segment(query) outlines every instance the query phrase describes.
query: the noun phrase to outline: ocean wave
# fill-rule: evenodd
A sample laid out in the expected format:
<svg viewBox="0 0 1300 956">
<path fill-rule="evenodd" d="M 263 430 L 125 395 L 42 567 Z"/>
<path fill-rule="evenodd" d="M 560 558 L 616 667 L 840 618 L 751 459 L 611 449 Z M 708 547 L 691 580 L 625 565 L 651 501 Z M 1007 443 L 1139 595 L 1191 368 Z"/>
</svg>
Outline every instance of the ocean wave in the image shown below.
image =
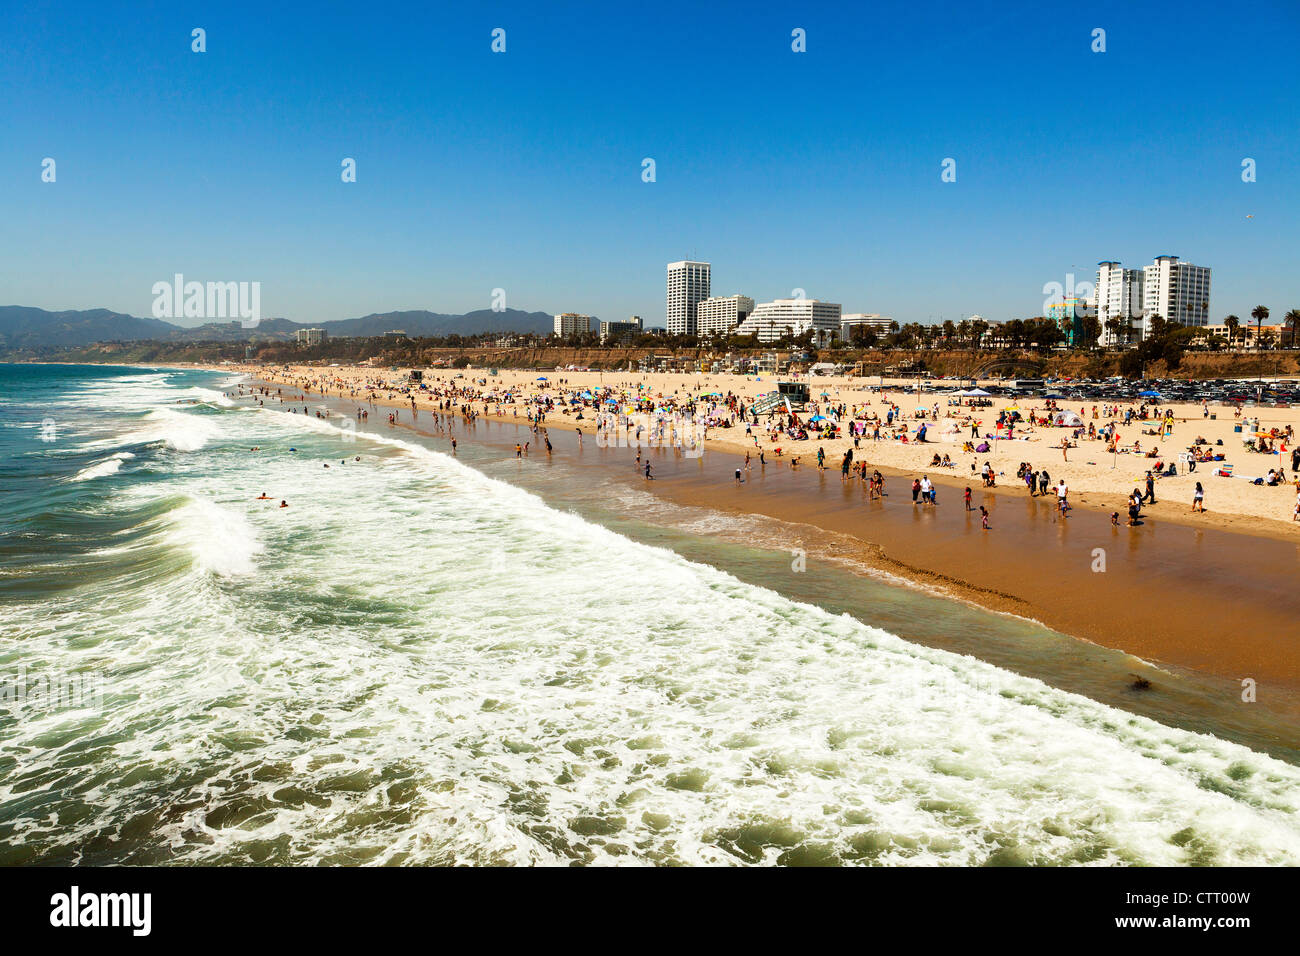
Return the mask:
<svg viewBox="0 0 1300 956">
<path fill-rule="evenodd" d="M 155 408 L 147 412 L 138 422 L 139 426 L 108 437 L 87 442 L 79 446 L 82 451 L 136 445 L 160 444 L 178 451 L 191 452 L 201 450 L 217 434 L 218 428 L 213 422 L 199 415 L 193 415 L 167 407 Z"/>
<path fill-rule="evenodd" d="M 119 470 L 123 461 L 131 459 L 136 456 L 129 452 L 120 452 L 106 459 L 84 468 L 68 480 L 75 482 L 85 481 L 114 474 Z"/>
<path fill-rule="evenodd" d="M 257 570 L 256 557 L 264 549 L 255 529 L 243 514 L 210 501 L 192 499 L 169 515 L 170 542 L 187 548 L 200 568 L 220 577 L 232 577 L 251 574 Z"/>
</svg>

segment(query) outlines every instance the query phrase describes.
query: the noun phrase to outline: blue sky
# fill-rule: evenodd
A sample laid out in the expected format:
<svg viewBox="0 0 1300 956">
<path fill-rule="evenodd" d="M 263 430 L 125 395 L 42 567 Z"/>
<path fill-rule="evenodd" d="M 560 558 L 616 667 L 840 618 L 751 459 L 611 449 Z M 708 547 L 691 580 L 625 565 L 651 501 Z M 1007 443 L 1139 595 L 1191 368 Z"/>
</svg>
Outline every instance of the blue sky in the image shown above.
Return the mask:
<svg viewBox="0 0 1300 956">
<path fill-rule="evenodd" d="M 455 312 L 487 307 L 499 286 L 511 307 L 616 318 L 635 313 L 663 324 L 665 263 L 690 256 L 713 262 L 713 292 L 771 299 L 797 288 L 845 307 L 921 322 L 979 314 L 994 321 L 1040 314 L 1045 282 L 1091 281 L 1100 258 L 1139 266 L 1166 252 L 1214 269 L 1211 315 L 1300 308 L 1300 4 L 1289 0 L 1243 4 L 1022 3 L 742 4 L 417 3 L 9 3 L 0 14 L 0 302 L 56 309 L 102 307 L 148 316 L 154 283 L 181 271 L 189 280 L 261 281 L 263 314 L 311 323 L 403 308 Z M 343 158 L 357 160 L 357 183 L 340 182 Z M 192 28 L 207 30 L 207 53 L 191 52 Z M 507 52 L 491 53 L 491 30 L 505 28 Z M 940 182 L 943 158 L 956 159 L 957 182 Z M 57 182 L 40 182 L 44 157 L 56 159 Z M 1241 182 L 1242 158 L 1257 161 L 1257 182 Z M 806 30 L 807 53 L 791 52 L 793 28 Z M 655 159 L 657 182 L 641 182 L 642 158 Z M 1096 27 L 1106 29 L 1106 53 L 1090 51 Z"/>
</svg>

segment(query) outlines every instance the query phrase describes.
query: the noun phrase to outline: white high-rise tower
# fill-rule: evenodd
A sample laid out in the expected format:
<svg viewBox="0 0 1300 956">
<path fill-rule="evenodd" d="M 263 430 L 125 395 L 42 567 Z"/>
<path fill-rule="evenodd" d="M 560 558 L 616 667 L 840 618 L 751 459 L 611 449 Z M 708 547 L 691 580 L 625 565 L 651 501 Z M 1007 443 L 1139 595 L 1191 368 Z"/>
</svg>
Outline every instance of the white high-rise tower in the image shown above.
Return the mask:
<svg viewBox="0 0 1300 956">
<path fill-rule="evenodd" d="M 1143 292 L 1144 298 L 1144 321 L 1152 315 L 1159 315 L 1169 321 L 1175 321 L 1187 326 L 1204 326 L 1208 325 L 1211 269 L 1179 261 L 1177 256 L 1163 255 L 1144 268 Z"/>
<path fill-rule="evenodd" d="M 679 261 L 667 264 L 667 332 L 671 335 L 698 335 L 697 306 L 701 301 L 711 296 L 711 266 L 708 262 Z"/>
<path fill-rule="evenodd" d="M 1111 339 L 1115 336 L 1106 328 L 1107 322 L 1113 319 L 1129 324 L 1134 331 L 1130 333 L 1140 339 L 1144 305 L 1143 292 L 1144 272 L 1140 269 L 1125 269 L 1116 261 L 1104 261 L 1099 263 L 1092 303 L 1098 322 L 1102 325 L 1105 344 L 1118 344 Z"/>
</svg>

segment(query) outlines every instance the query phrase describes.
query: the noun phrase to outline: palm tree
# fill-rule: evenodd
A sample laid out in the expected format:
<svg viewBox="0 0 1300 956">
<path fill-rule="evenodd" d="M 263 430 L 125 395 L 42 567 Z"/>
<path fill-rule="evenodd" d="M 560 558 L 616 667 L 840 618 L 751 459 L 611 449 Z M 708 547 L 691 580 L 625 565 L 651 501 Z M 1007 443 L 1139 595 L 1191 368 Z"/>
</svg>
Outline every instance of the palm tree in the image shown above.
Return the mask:
<svg viewBox="0 0 1300 956">
<path fill-rule="evenodd" d="M 1291 347 L 1295 348 L 1297 330 L 1300 329 L 1300 309 L 1293 309 L 1288 312 L 1284 318 L 1284 324 L 1290 328 L 1290 339 Z"/>
<path fill-rule="evenodd" d="M 1224 323 L 1228 333 L 1228 342 L 1229 348 L 1231 348 L 1237 332 L 1240 326 L 1240 319 L 1235 315 L 1230 314 L 1225 318 Z"/>
<path fill-rule="evenodd" d="M 1251 311 L 1251 317 L 1257 322 L 1256 348 L 1258 348 L 1260 343 L 1260 334 L 1263 320 L 1269 318 L 1269 308 L 1263 305 L 1258 305 Z"/>
</svg>

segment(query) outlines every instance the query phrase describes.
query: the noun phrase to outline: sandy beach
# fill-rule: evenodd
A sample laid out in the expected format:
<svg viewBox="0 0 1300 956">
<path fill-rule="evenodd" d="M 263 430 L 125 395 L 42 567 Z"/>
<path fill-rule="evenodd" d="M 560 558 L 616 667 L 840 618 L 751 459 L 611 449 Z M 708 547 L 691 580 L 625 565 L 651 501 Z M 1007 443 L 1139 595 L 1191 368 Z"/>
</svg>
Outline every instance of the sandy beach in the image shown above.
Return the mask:
<svg viewBox="0 0 1300 956">
<path fill-rule="evenodd" d="M 1112 453 L 1102 437 L 1073 439 L 1073 428 L 1020 424 L 1009 438 L 990 439 L 988 452 L 963 451 L 974 426 L 981 436 L 995 433 L 994 423 L 1003 409 L 1017 409 L 1026 419 L 1048 416 L 1045 404 L 992 396 L 983 407 L 956 406 L 931 392 L 915 393 L 907 381 L 814 377 L 809 380 L 813 403 L 798 417 L 804 421 L 840 405 L 871 426 L 879 419 L 882 435 L 907 432 L 910 439 L 861 437 L 856 445 L 843 429 L 839 438 L 800 440 L 769 432 L 766 414 L 748 436 L 744 425 L 706 428 L 705 448 L 758 458 L 760 450 L 769 465 L 817 470 L 817 450 L 823 449 L 827 469 L 837 470 L 845 451 L 854 447 L 854 459 L 897 475 L 922 476 L 944 486 L 981 488 L 980 471 L 988 461 L 1001 490 L 1029 495 L 1016 473 L 1021 462 L 1050 473 L 1051 493 L 1059 479 L 1067 482 L 1071 502 L 1127 516 L 1127 497 L 1135 489 L 1145 491 L 1146 473 L 1159 463 L 1167 467 L 1201 439 L 1203 451 L 1224 455 L 1224 462 L 1200 462 L 1192 473 L 1180 462 L 1177 476 L 1155 479 L 1156 502 L 1146 513 L 1162 520 L 1300 539 L 1300 522 L 1292 521 L 1300 484 L 1291 468 L 1292 445 L 1283 438 L 1272 442 L 1275 454 L 1245 450 L 1243 420 L 1256 419 L 1261 430 L 1300 429 L 1300 408 L 1264 408 L 1150 403 L 1147 411 L 1172 412 L 1172 430 L 1166 436 L 1153 418 L 1123 423 L 1124 412 L 1140 408 L 1133 402 L 1114 402 L 1119 418 L 1108 416 L 1105 405 L 1059 406 L 1097 429 L 1116 421 L 1117 449 Z M 476 393 L 510 391 L 512 402 L 487 402 L 487 416 L 523 422 L 538 395 L 558 396 L 562 390 L 612 388 L 624 395 L 702 402 L 709 393 L 737 396 L 745 406 L 775 387 L 776 378 L 718 374 L 498 371 L 472 370 L 425 372 L 426 393 L 416 392 L 418 408 L 434 404 L 438 390 L 467 388 Z M 319 394 L 372 400 L 383 407 L 410 408 L 410 397 L 391 385 L 406 387 L 407 368 L 395 372 L 364 367 L 292 367 L 286 372 L 257 367 L 237 367 L 250 375 Z M 546 417 L 548 427 L 595 433 L 592 411 L 559 406 Z M 1273 487 L 1251 483 L 1272 469 L 1281 471 L 1285 482 Z M 1204 513 L 1191 513 L 1196 482 L 1204 489 Z M 935 454 L 951 458 L 950 467 L 931 466 Z M 927 424 L 926 442 L 915 442 L 915 429 Z M 891 409 L 896 409 L 893 430 L 883 424 Z M 1224 465 L 1231 466 L 1232 477 L 1218 476 Z M 1062 450 L 1063 438 L 1075 444 Z"/>
<path fill-rule="evenodd" d="M 841 477 L 839 463 L 852 438 L 796 440 L 741 426 L 709 428 L 703 457 L 664 447 L 645 450 L 657 481 L 628 476 L 656 496 L 722 513 L 766 516 L 798 532 L 779 546 L 888 574 L 900 581 L 999 611 L 1040 621 L 1063 632 L 1143 658 L 1236 681 L 1244 676 L 1300 689 L 1300 660 L 1293 637 L 1300 604 L 1292 590 L 1300 528 L 1289 521 L 1295 489 L 1214 476 L 1211 464 L 1155 483 L 1157 504 L 1144 506 L 1139 527 L 1125 527 L 1125 494 L 1144 485 L 1145 471 L 1157 461 L 1133 452 L 1106 453 L 1104 442 L 1083 439 L 1062 458 L 1060 440 L 1070 429 L 1027 425 L 979 456 L 961 452 L 964 436 L 921 444 L 860 438 L 854 457 L 886 475 L 886 496 L 872 500 L 864 480 Z M 748 377 L 514 371 L 426 372 L 423 391 L 405 381 L 408 371 L 342 368 L 240 369 L 293 401 L 294 393 L 330 397 L 338 410 L 370 410 L 370 424 L 392 413 L 395 427 L 434 428 L 434 405 L 451 400 L 455 419 L 464 422 L 463 405 L 472 409 L 477 427 L 455 430 L 462 440 L 494 440 L 508 457 L 518 442 L 553 444 L 556 455 L 586 455 L 595 467 L 627 467 L 640 449 L 594 441 L 593 409 L 553 408 L 533 433 L 528 417 L 538 396 L 601 388 L 696 400 L 710 392 L 739 395 L 747 405 L 773 384 Z M 1168 450 L 1166 461 L 1197 438 L 1222 451 L 1235 470 L 1290 467 L 1290 456 L 1244 452 L 1234 408 L 1178 406 L 1166 440 L 1142 434 L 1155 423 L 1137 421 L 1119 428 L 1121 439 Z M 861 417 L 928 404 L 928 416 L 902 415 L 909 432 L 924 420 L 939 433 L 954 424 L 968 429 L 972 411 L 931 395 L 916 396 L 887 381 L 883 392 L 860 381 L 814 379 L 816 404 L 798 417 L 805 420 L 832 404 L 850 405 Z M 1067 481 L 1072 510 L 1062 519 L 1053 493 L 1032 497 L 1014 474 L 1021 460 Z M 1242 418 L 1260 417 L 1262 429 L 1300 425 L 1296 409 L 1243 410 Z M 912 476 L 930 475 L 941 506 L 913 505 L 910 492 Z M 989 461 L 997 474 L 996 487 L 986 488 L 969 467 Z M 1207 513 L 1190 513 L 1191 490 L 1198 479 L 1205 489 Z M 974 420 L 989 426 L 1008 399 L 974 410 Z M 511 393 L 513 401 L 468 401 L 467 394 Z M 952 469 L 928 468 L 935 453 L 952 457 Z M 1086 421 L 1108 421 L 1090 408 L 1072 410 Z M 989 509 L 991 531 L 980 529 L 979 505 Z M 962 491 L 972 488 L 972 512 L 963 507 Z M 818 446 L 825 450 L 826 470 L 815 464 Z M 1110 511 L 1120 511 L 1119 528 L 1111 524 Z"/>
</svg>

